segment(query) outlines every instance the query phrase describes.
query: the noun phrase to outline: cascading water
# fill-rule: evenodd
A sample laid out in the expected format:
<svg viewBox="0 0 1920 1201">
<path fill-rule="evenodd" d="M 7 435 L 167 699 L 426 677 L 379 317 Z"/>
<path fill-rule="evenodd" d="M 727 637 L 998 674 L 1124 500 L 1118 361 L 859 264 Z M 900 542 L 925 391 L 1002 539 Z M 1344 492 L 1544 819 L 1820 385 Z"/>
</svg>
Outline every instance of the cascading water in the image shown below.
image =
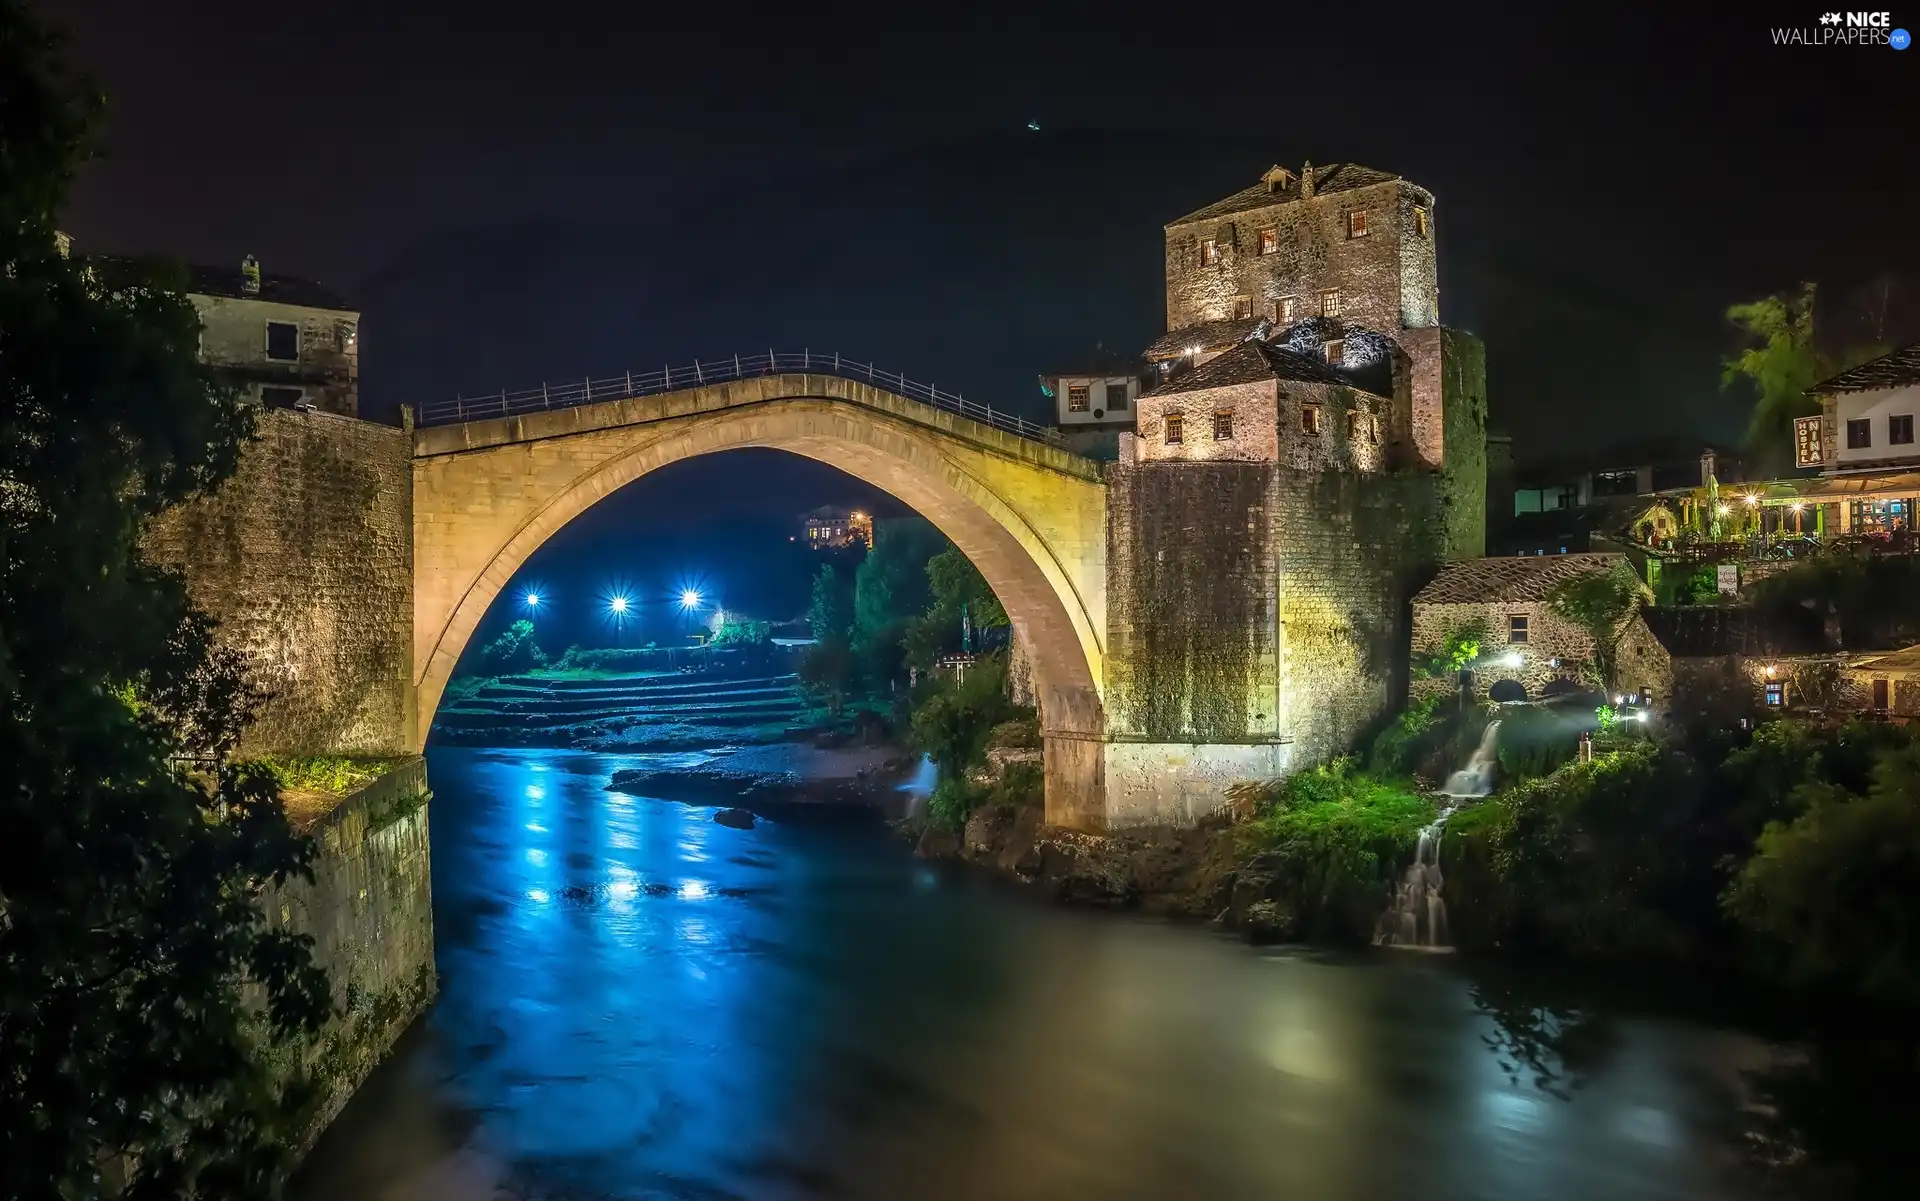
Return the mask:
<svg viewBox="0 0 1920 1201">
<path fill-rule="evenodd" d="M 1440 949 L 1450 946 L 1446 906 L 1442 894 L 1443 879 L 1437 856 L 1445 823 L 1463 800 L 1482 798 L 1490 794 L 1496 765 L 1498 721 L 1491 721 L 1466 766 L 1451 774 L 1437 795 L 1447 798 L 1435 820 L 1421 830 L 1415 856 L 1396 889 L 1394 904 L 1380 919 L 1374 940 L 1376 945 Z"/>
<path fill-rule="evenodd" d="M 910 817 L 918 816 L 937 782 L 937 769 L 930 757 L 923 756 L 921 761 L 913 776 L 898 785 L 896 790 L 905 795 L 905 816 Z"/>
</svg>

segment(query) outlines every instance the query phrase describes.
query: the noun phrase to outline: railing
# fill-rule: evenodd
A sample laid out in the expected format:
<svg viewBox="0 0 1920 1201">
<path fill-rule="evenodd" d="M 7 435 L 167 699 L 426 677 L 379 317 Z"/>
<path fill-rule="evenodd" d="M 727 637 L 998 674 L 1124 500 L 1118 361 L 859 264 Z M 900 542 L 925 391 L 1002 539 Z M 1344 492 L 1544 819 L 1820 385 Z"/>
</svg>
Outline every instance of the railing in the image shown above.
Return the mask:
<svg viewBox="0 0 1920 1201">
<path fill-rule="evenodd" d="M 653 371 L 543 385 L 537 388 L 425 404 L 416 415 L 417 425 L 430 426 L 518 415 L 656 394 L 708 384 L 790 372 L 827 374 L 862 381 L 1018 436 L 1054 443 L 1060 440 L 1055 430 L 887 371 L 834 354 L 768 352 Z"/>
</svg>

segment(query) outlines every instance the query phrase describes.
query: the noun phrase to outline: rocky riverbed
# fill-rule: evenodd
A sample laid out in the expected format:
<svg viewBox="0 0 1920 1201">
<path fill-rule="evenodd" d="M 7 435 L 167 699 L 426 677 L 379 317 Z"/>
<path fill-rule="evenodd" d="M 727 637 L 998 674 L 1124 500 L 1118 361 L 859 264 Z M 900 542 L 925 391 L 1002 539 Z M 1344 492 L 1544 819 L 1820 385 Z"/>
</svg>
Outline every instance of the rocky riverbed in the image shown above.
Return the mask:
<svg viewBox="0 0 1920 1201">
<path fill-rule="evenodd" d="M 829 819 L 877 814 L 888 818 L 904 817 L 910 798 L 899 788 L 919 767 L 919 758 L 890 745 L 820 746 L 806 740 L 717 748 L 708 751 L 641 756 L 641 765 L 616 769 L 607 787 L 613 791 L 704 806 L 726 806 L 773 819 Z"/>
</svg>

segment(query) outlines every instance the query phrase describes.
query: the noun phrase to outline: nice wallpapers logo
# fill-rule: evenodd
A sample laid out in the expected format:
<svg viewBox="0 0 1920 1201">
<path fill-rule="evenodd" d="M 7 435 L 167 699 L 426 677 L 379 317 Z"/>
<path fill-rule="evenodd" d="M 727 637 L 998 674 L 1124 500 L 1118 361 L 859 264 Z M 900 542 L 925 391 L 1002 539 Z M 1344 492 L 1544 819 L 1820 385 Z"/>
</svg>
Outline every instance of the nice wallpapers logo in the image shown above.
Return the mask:
<svg viewBox="0 0 1920 1201">
<path fill-rule="evenodd" d="M 1905 51 L 1911 44 L 1911 36 L 1905 28 L 1894 28 L 1890 12 L 1824 12 L 1818 16 L 1817 22 L 1805 28 L 1772 28 L 1771 33 L 1775 45 L 1860 47 L 1871 46 L 1886 46 Z"/>
</svg>

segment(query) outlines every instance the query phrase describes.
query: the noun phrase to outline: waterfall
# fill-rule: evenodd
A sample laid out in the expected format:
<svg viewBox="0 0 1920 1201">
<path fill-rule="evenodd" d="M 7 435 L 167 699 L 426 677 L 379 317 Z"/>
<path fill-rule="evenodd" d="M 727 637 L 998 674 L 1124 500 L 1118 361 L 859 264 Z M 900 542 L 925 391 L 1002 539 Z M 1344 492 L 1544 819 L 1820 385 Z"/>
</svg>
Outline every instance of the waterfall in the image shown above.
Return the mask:
<svg viewBox="0 0 1920 1201">
<path fill-rule="evenodd" d="M 1463 768 L 1452 773 L 1438 791 L 1439 795 L 1455 799 L 1478 799 L 1490 795 L 1497 762 L 1497 732 L 1501 722 L 1493 720 L 1486 726 L 1479 744 Z"/>
<path fill-rule="evenodd" d="M 897 791 L 905 795 L 905 816 L 912 817 L 920 813 L 937 782 L 937 769 L 930 757 L 923 756 L 913 776 L 897 786 Z"/>
<path fill-rule="evenodd" d="M 1489 796 L 1496 764 L 1498 721 L 1491 721 L 1466 766 L 1452 774 L 1438 794 L 1447 799 L 1434 821 L 1421 830 L 1414 858 L 1396 888 L 1393 906 L 1380 918 L 1374 938 L 1375 945 L 1440 949 L 1450 946 L 1447 911 L 1442 893 L 1443 877 L 1437 857 L 1446 822 L 1462 801 Z"/>
</svg>

